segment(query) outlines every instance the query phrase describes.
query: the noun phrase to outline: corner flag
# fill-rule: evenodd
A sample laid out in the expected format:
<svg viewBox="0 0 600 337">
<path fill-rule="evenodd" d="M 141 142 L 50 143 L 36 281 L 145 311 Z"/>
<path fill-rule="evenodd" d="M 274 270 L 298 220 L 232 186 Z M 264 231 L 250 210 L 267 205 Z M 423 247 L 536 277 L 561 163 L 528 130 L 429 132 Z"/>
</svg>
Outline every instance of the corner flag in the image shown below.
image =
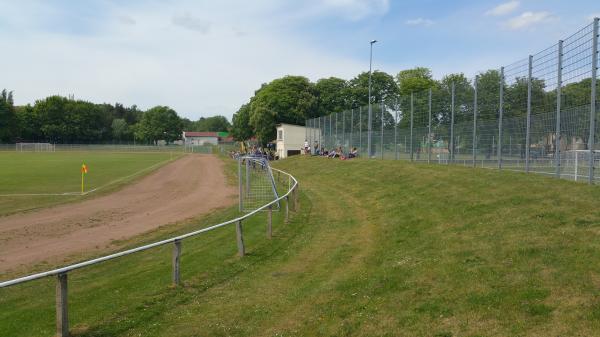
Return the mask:
<svg viewBox="0 0 600 337">
<path fill-rule="evenodd" d="M 88 169 L 87 165 L 83 164 L 82 163 L 81 170 L 81 194 L 85 193 L 84 192 L 84 175 L 88 173 Z"/>
</svg>

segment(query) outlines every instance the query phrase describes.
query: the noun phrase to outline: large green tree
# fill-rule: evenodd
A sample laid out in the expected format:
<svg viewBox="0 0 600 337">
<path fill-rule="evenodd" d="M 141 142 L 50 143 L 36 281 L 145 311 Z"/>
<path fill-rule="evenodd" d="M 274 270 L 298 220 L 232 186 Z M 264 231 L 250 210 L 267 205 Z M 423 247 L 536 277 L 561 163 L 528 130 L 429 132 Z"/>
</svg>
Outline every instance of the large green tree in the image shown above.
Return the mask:
<svg viewBox="0 0 600 337">
<path fill-rule="evenodd" d="M 5 88 L 0 94 L 0 142 L 7 142 L 11 141 L 16 136 L 17 130 L 18 120 L 15 113 L 15 109 L 13 100 L 13 96 L 12 92 L 8 92 Z"/>
<path fill-rule="evenodd" d="M 235 140 L 239 141 L 243 141 L 249 139 L 254 135 L 254 131 L 250 125 L 250 102 L 241 106 L 239 110 L 233 115 L 231 132 Z"/>
<path fill-rule="evenodd" d="M 435 85 L 435 82 L 432 77 L 431 70 L 427 68 L 423 67 L 416 67 L 414 68 L 400 71 L 396 76 L 396 78 L 400 91 L 401 95 L 410 95 L 412 91 L 414 93 L 429 89 Z"/>
<path fill-rule="evenodd" d="M 298 76 L 286 76 L 282 78 L 274 80 L 259 89 L 250 103 L 250 113 L 249 124 L 258 140 L 264 145 L 275 138 L 275 125 L 278 123 L 289 123 L 293 124 L 304 125 L 306 119 L 312 118 L 317 116 L 317 100 L 315 93 L 314 85 L 306 77 Z"/>
<path fill-rule="evenodd" d="M 351 107 L 351 102 L 349 102 L 350 97 L 349 96 L 348 85 L 346 81 L 342 79 L 334 77 L 330 77 L 328 78 L 320 79 L 316 82 L 315 87 L 318 108 L 317 112 L 318 116 L 324 116 L 333 113 L 339 113 Z"/>
<path fill-rule="evenodd" d="M 135 135 L 137 139 L 154 143 L 159 140 L 166 140 L 168 143 L 181 138 L 182 129 L 183 125 L 181 120 L 175 111 L 167 106 L 155 106 L 144 113 L 140 121 L 135 129 Z"/>
<path fill-rule="evenodd" d="M 198 121 L 194 123 L 193 130 L 191 131 L 207 131 L 211 132 L 226 131 L 230 130 L 231 126 L 229 122 L 226 117 L 219 115 L 215 116 L 209 117 L 201 117 Z"/>
</svg>

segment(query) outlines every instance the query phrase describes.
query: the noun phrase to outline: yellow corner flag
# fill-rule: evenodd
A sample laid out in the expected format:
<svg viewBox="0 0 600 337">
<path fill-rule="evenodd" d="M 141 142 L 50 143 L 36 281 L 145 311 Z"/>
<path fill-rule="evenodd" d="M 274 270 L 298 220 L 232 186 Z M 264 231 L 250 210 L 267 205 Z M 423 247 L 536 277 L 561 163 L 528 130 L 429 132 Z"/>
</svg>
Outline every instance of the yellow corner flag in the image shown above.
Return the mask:
<svg viewBox="0 0 600 337">
<path fill-rule="evenodd" d="M 85 193 L 84 192 L 84 175 L 88 173 L 88 169 L 87 165 L 83 164 L 82 163 L 81 172 L 81 194 Z"/>
</svg>

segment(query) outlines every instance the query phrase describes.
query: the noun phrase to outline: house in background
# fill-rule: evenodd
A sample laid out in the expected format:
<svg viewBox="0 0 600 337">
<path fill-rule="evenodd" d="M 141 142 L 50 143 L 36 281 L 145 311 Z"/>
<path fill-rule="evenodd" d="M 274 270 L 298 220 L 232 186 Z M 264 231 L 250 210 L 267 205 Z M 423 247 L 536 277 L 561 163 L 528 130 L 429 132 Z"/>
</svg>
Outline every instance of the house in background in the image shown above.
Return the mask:
<svg viewBox="0 0 600 337">
<path fill-rule="evenodd" d="M 288 156 L 301 154 L 306 138 L 306 127 L 297 125 L 283 123 L 276 125 L 277 136 L 276 143 L 276 150 L 277 156 L 281 159 L 288 157 Z"/>
<path fill-rule="evenodd" d="M 182 138 L 185 146 L 191 146 L 214 145 L 218 145 L 219 137 L 217 132 L 196 132 L 184 131 Z"/>
</svg>

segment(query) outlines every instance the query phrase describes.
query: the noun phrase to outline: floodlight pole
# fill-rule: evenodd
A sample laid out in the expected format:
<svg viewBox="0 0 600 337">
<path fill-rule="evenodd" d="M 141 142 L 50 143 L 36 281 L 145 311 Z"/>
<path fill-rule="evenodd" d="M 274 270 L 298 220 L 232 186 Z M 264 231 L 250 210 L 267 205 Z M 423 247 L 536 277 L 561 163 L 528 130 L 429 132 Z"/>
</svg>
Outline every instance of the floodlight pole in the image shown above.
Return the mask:
<svg viewBox="0 0 600 337">
<path fill-rule="evenodd" d="M 368 156 L 371 157 L 372 155 L 372 111 L 371 101 L 372 79 L 372 60 L 373 48 L 373 44 L 377 42 L 377 40 L 370 40 L 370 51 L 369 74 L 368 97 Z"/>
</svg>

